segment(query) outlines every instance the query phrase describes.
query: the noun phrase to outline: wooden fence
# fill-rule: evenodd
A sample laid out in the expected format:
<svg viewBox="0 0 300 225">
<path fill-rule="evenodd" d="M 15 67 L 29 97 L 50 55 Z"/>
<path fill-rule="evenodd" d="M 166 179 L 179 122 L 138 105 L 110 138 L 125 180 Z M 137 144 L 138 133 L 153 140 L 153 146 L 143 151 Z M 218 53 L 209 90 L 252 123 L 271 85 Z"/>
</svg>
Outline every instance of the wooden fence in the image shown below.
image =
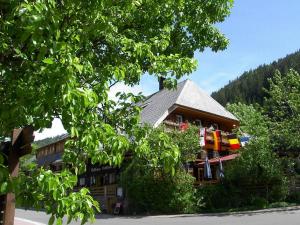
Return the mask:
<svg viewBox="0 0 300 225">
<path fill-rule="evenodd" d="M 299 175 L 294 178 L 296 179 L 293 179 L 290 185 L 290 192 L 300 192 L 300 175 Z"/>
</svg>

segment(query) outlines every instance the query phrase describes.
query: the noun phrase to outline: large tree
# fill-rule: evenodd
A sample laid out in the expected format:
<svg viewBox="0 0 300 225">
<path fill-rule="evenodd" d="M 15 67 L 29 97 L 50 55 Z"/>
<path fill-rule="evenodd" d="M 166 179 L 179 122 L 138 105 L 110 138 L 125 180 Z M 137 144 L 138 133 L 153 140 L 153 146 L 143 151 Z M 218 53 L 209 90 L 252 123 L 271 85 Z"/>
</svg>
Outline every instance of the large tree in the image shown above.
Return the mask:
<svg viewBox="0 0 300 225">
<path fill-rule="evenodd" d="M 144 72 L 159 77 L 164 77 L 166 85 L 176 85 L 176 80 L 184 75 L 192 72 L 196 67 L 194 51 L 202 51 L 207 47 L 215 51 L 226 49 L 228 41 L 214 25 L 223 21 L 230 12 L 234 0 L 125 0 L 121 1 L 103 0 L 3 0 L 0 5 L 0 136 L 8 136 L 13 128 L 31 125 L 36 129 L 49 127 L 53 118 L 60 118 L 65 128 L 73 138 L 65 152 L 65 160 L 75 168 L 82 168 L 87 157 L 91 158 L 92 162 L 120 164 L 124 152 L 128 150 L 131 144 L 128 137 L 136 136 L 139 108 L 133 103 L 141 99 L 131 94 L 121 94 L 116 102 L 109 99 L 107 94 L 112 86 L 119 81 L 129 85 L 138 84 Z M 65 213 L 70 214 L 66 205 L 62 203 L 60 208 L 52 205 L 54 199 L 45 202 L 52 206 L 49 210 L 59 218 Z M 55 191 L 55 185 L 70 175 L 63 174 L 49 185 Z M 32 183 L 38 185 L 41 180 L 51 176 L 42 171 L 44 177 Z M 56 189 L 61 191 L 63 197 L 64 189 Z M 34 201 L 42 201 L 37 198 L 33 198 Z M 46 195 L 49 199 L 53 195 Z M 78 218 L 84 217 L 80 213 Z M 41 186 L 40 191 L 45 191 Z"/>
<path fill-rule="evenodd" d="M 277 70 L 273 78 L 274 79 L 269 79 L 270 86 L 269 90 L 266 91 L 269 96 L 265 100 L 264 106 L 265 112 L 271 120 L 270 124 L 273 141 L 276 145 L 276 150 L 283 151 L 291 151 L 299 154 L 300 150 L 300 76 L 298 72 L 292 69 L 291 69 L 284 75 Z"/>
</svg>

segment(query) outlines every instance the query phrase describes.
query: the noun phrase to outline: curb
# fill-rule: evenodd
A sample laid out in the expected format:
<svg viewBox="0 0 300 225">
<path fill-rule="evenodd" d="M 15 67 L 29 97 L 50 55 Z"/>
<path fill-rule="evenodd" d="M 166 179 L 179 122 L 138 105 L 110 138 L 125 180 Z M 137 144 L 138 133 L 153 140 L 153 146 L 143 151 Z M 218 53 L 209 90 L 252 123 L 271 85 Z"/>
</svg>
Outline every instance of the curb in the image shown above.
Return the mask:
<svg viewBox="0 0 300 225">
<path fill-rule="evenodd" d="M 167 215 L 163 215 L 149 216 L 147 217 L 156 218 L 168 218 L 185 217 L 189 217 L 208 216 L 224 216 L 237 215 L 252 214 L 269 213 L 276 212 L 291 211 L 300 210 L 300 206 L 293 206 L 289 207 L 273 208 L 259 210 L 247 211 L 230 212 L 212 213 L 207 213 L 189 214 L 185 214 Z"/>
<path fill-rule="evenodd" d="M 22 225 L 45 225 L 47 224 L 37 222 L 30 220 L 18 217 L 15 217 L 15 224 L 18 224 L 18 221 L 21 222 Z"/>
</svg>

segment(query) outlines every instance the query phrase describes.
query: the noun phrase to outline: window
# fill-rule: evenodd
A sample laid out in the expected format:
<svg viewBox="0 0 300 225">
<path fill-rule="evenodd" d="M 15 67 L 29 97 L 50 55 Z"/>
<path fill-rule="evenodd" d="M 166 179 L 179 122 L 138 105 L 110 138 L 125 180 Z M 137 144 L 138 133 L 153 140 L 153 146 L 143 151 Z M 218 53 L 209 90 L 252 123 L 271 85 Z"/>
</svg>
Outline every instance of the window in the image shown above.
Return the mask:
<svg viewBox="0 0 300 225">
<path fill-rule="evenodd" d="M 95 176 L 91 176 L 90 179 L 90 185 L 92 186 L 96 184 L 96 180 Z"/>
<path fill-rule="evenodd" d="M 85 178 L 84 177 L 79 179 L 79 184 L 80 186 L 84 186 L 85 184 Z"/>
<path fill-rule="evenodd" d="M 195 121 L 195 125 L 198 127 L 202 127 L 202 123 L 200 119 L 196 119 Z"/>
<path fill-rule="evenodd" d="M 179 124 L 183 122 L 183 116 L 181 115 L 176 115 L 176 123 Z"/>
<path fill-rule="evenodd" d="M 208 125 L 209 128 L 208 129 L 212 131 L 214 130 L 218 130 L 219 128 L 218 124 L 216 123 L 209 123 L 209 127 Z"/>
<path fill-rule="evenodd" d="M 123 188 L 122 187 L 118 187 L 117 190 L 117 197 L 123 197 Z"/>
<path fill-rule="evenodd" d="M 216 123 L 214 123 L 213 126 L 215 130 L 218 130 L 219 129 L 219 125 Z"/>
<path fill-rule="evenodd" d="M 116 179 L 115 178 L 115 174 L 114 173 L 110 173 L 109 176 L 109 184 L 114 184 Z"/>
<path fill-rule="evenodd" d="M 106 173 L 103 177 L 103 183 L 104 185 L 108 185 L 109 183 L 109 175 L 107 174 Z"/>
</svg>

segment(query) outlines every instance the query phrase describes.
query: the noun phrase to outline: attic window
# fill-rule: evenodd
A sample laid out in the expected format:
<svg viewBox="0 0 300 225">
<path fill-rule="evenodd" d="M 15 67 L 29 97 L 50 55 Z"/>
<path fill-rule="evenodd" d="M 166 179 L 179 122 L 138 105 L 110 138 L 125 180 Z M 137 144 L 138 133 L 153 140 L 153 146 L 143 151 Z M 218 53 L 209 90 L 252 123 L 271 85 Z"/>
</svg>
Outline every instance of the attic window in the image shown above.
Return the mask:
<svg viewBox="0 0 300 225">
<path fill-rule="evenodd" d="M 176 122 L 177 124 L 181 124 L 183 121 L 183 116 L 181 115 L 176 115 Z"/>
</svg>

